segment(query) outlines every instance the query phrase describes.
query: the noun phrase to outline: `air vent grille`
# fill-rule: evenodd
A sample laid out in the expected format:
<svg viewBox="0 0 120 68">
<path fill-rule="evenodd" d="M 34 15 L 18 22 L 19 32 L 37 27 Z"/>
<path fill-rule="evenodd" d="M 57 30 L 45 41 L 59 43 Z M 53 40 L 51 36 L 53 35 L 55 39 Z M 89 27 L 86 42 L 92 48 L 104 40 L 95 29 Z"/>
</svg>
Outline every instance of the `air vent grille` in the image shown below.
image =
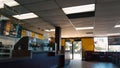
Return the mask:
<svg viewBox="0 0 120 68">
<path fill-rule="evenodd" d="M 86 34 L 93 34 L 93 32 L 86 32 Z"/>
</svg>

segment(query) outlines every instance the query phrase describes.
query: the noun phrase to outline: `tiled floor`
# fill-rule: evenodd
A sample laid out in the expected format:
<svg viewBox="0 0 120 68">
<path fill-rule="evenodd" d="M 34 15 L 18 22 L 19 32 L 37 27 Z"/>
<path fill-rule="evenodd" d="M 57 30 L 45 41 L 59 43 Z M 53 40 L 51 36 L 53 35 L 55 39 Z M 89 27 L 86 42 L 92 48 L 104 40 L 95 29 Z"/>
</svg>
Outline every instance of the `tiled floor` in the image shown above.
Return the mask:
<svg viewBox="0 0 120 68">
<path fill-rule="evenodd" d="M 90 62 L 78 60 L 71 60 L 70 66 L 69 64 L 66 68 L 119 68 L 114 65 L 115 64 L 104 62 Z"/>
</svg>

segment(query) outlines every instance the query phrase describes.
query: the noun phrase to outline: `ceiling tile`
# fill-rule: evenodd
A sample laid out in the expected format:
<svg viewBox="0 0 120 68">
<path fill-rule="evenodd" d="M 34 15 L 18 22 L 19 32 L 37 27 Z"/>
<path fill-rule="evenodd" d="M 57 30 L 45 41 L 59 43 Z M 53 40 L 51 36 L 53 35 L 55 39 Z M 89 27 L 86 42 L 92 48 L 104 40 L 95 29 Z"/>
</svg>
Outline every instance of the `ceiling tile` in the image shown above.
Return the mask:
<svg viewBox="0 0 120 68">
<path fill-rule="evenodd" d="M 88 4 L 95 3 L 95 0 L 56 0 L 57 2 L 62 8 L 67 7 L 75 6 Z"/>
<path fill-rule="evenodd" d="M 18 14 L 30 13 L 30 11 L 29 11 L 25 8 L 22 6 L 14 6 L 16 7 L 12 7 L 12 9 L 16 10 Z"/>
<path fill-rule="evenodd" d="M 50 24 L 46 22 L 39 18 L 33 18 L 35 19 L 26 20 L 22 20 L 31 25 L 32 25 L 37 28 L 43 28 L 41 29 L 49 28 L 53 28 L 55 27 Z"/>
<path fill-rule="evenodd" d="M 79 34 L 80 33 L 73 28 L 71 27 L 67 28 L 62 29 L 62 37 L 78 37 Z"/>
<path fill-rule="evenodd" d="M 29 23 L 37 23 L 35 22 L 39 23 L 37 22 L 43 22 L 43 20 L 39 18 L 35 18 L 31 19 L 28 20 L 28 19 L 22 21 L 25 21 Z"/>
<path fill-rule="evenodd" d="M 15 0 L 18 2 L 23 5 L 24 4 L 29 4 L 38 2 L 43 1 L 45 0 Z"/>
<path fill-rule="evenodd" d="M 84 21 L 88 22 L 92 21 L 92 23 L 95 19 L 95 17 L 89 17 L 85 18 L 82 18 L 70 19 L 73 23 L 76 22 L 86 22 Z"/>
<path fill-rule="evenodd" d="M 42 16 L 42 18 L 53 21 L 57 21 L 58 19 L 58 21 L 62 20 L 66 20 L 69 19 L 65 16 L 61 15 L 59 16 Z"/>
<path fill-rule="evenodd" d="M 98 3 L 102 3 L 109 2 L 120 1 L 118 0 L 96 0 L 97 2 Z"/>
<path fill-rule="evenodd" d="M 40 16 L 56 16 L 65 15 L 63 11 L 60 9 L 52 9 L 48 10 L 36 12 L 34 12 Z"/>
<path fill-rule="evenodd" d="M 36 11 L 47 10 L 59 8 L 55 2 L 52 0 L 48 0 L 50 1 L 45 1 L 33 3 L 24 5 L 23 6 L 31 11 Z"/>
</svg>

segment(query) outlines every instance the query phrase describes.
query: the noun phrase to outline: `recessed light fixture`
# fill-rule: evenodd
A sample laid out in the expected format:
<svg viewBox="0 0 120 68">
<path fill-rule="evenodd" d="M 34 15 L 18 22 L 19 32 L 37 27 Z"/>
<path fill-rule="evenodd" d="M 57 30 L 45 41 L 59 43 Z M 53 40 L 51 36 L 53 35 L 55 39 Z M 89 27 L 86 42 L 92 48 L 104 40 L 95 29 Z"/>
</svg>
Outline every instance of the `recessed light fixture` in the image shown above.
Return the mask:
<svg viewBox="0 0 120 68">
<path fill-rule="evenodd" d="M 94 29 L 94 27 L 77 27 L 76 30 L 83 30 Z"/>
<path fill-rule="evenodd" d="M 4 4 L 8 5 L 10 7 L 16 6 L 20 4 L 14 0 L 3 0 Z"/>
<path fill-rule="evenodd" d="M 3 8 L 4 8 L 4 4 L 0 1 L 0 9 Z"/>
<path fill-rule="evenodd" d="M 69 14 L 80 13 L 86 12 L 95 11 L 95 4 L 87 4 L 89 5 L 85 5 L 75 6 L 63 8 L 61 9 L 63 10 L 65 14 Z"/>
<path fill-rule="evenodd" d="M 50 29 L 50 31 L 55 31 L 55 29 Z"/>
<path fill-rule="evenodd" d="M 46 32 L 50 32 L 50 30 L 45 30 Z"/>
<path fill-rule="evenodd" d="M 13 15 L 13 17 L 21 20 L 26 19 L 37 18 L 38 16 L 36 14 L 32 13 L 27 13 L 25 14 Z"/>
<path fill-rule="evenodd" d="M 52 29 L 48 30 L 44 30 L 47 32 L 51 32 L 55 31 L 55 29 Z"/>
<path fill-rule="evenodd" d="M 0 15 L 0 20 L 11 20 L 9 18 L 2 15 Z"/>
<path fill-rule="evenodd" d="M 114 28 L 116 28 L 120 27 L 120 25 L 115 25 Z"/>
<path fill-rule="evenodd" d="M 120 35 L 120 33 L 113 33 L 109 34 L 106 35 L 110 36 L 115 35 Z"/>
<path fill-rule="evenodd" d="M 21 4 L 19 4 L 19 3 L 14 0 L 0 0 L 0 9 L 3 8 L 4 8 L 4 4 L 5 4 L 10 7 L 16 6 Z"/>
</svg>

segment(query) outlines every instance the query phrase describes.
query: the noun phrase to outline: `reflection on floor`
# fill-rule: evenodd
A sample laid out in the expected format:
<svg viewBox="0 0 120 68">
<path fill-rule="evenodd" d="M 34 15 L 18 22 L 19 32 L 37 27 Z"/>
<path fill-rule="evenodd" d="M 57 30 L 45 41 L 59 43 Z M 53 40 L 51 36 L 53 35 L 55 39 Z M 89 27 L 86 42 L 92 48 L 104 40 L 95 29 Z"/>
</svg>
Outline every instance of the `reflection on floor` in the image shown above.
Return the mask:
<svg viewBox="0 0 120 68">
<path fill-rule="evenodd" d="M 111 63 L 103 62 L 92 62 L 88 61 L 90 62 L 86 61 L 76 60 L 71 60 L 70 66 L 69 64 L 66 68 L 118 68 L 118 67 Z"/>
<path fill-rule="evenodd" d="M 81 54 L 74 54 L 73 56 L 75 60 L 81 60 L 82 58 Z M 70 58 L 72 59 L 72 54 L 70 54 Z"/>
</svg>

